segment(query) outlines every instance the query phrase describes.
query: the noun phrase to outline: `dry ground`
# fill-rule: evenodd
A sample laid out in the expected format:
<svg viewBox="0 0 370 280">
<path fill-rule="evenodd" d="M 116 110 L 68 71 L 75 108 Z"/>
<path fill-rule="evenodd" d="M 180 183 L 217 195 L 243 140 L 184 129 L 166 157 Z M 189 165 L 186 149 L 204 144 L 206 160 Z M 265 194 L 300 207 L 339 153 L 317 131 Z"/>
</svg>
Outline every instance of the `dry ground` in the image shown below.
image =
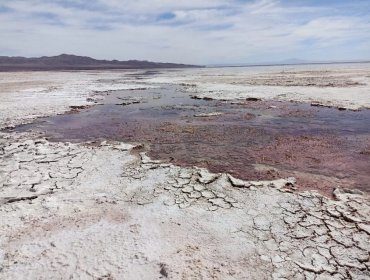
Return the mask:
<svg viewBox="0 0 370 280">
<path fill-rule="evenodd" d="M 334 192 L 335 200 L 330 200 L 314 192 L 291 193 L 294 178 L 284 178 L 269 182 L 254 182 L 242 181 L 225 174 L 211 174 L 207 170 L 196 168 L 183 168 L 154 161 L 142 153 L 136 152 L 135 146 L 116 142 L 89 144 L 52 143 L 33 133 L 0 133 L 0 279 L 276 279 L 370 279 L 370 201 L 368 195 L 339 188 Z M 36 116 L 61 113 L 71 105 L 88 104 L 104 94 L 96 89 L 103 91 L 141 86 L 149 86 L 165 80 L 177 83 L 197 75 L 188 71 L 164 74 L 139 83 L 125 73 L 116 72 L 40 73 L 1 73 L 0 80 L 8 86 L 0 88 L 0 127 L 24 123 Z M 350 102 L 364 107 L 362 96 L 357 100 L 347 96 Z M 344 83 L 353 90 L 366 86 Z M 198 81 L 198 89 L 207 85 Z M 314 87 L 325 91 L 326 86 Z"/>
</svg>

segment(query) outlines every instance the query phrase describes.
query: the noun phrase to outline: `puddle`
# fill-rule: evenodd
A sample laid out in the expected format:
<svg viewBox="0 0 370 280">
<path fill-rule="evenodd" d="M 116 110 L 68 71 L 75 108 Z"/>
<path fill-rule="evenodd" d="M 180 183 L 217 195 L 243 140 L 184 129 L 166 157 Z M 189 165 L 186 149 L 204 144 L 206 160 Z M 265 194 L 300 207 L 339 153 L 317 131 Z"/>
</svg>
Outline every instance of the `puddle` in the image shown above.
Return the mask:
<svg viewBox="0 0 370 280">
<path fill-rule="evenodd" d="M 339 186 L 370 191 L 370 110 L 356 112 L 339 110 L 331 108 L 312 107 L 308 105 L 286 102 L 242 101 L 237 104 L 223 101 L 192 99 L 181 86 L 164 85 L 159 89 L 149 89 L 116 91 L 109 94 L 102 104 L 73 113 L 38 119 L 34 123 L 16 127 L 14 130 L 20 132 L 33 130 L 42 132 L 52 141 L 67 141 L 76 142 L 100 140 L 116 140 L 128 142 L 140 142 L 150 145 L 149 155 L 156 159 L 161 159 L 181 165 L 206 167 L 215 172 L 229 172 L 236 176 L 247 180 L 264 179 L 271 179 L 289 176 L 297 176 L 299 189 L 316 189 L 329 196 L 334 188 Z"/>
</svg>

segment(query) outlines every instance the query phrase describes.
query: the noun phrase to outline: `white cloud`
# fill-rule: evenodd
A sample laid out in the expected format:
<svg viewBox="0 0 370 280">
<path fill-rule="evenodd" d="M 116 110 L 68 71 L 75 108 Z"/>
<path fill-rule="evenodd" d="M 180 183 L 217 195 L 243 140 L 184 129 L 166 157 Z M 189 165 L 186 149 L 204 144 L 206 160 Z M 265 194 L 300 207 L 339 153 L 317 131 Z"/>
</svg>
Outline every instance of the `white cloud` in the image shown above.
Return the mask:
<svg viewBox="0 0 370 280">
<path fill-rule="evenodd" d="M 191 63 L 234 63 L 282 60 L 294 57 L 306 59 L 345 59 L 370 58 L 370 38 L 369 34 L 370 20 L 366 15 L 361 15 L 362 5 L 352 11 L 335 9 L 331 6 L 305 6 L 286 1 L 264 0 L 255 1 L 197 0 L 138 0 L 134 1 L 124 0 L 67 1 L 63 0 L 50 1 L 42 0 L 12 0 L 3 3 L 14 12 L 0 13 L 0 49 L 4 55 L 11 54 L 31 56 L 50 55 L 61 53 L 72 53 L 110 59 L 144 59 L 158 61 L 167 61 Z M 349 43 L 356 41 L 361 51 L 357 53 L 350 51 L 354 46 Z"/>
</svg>

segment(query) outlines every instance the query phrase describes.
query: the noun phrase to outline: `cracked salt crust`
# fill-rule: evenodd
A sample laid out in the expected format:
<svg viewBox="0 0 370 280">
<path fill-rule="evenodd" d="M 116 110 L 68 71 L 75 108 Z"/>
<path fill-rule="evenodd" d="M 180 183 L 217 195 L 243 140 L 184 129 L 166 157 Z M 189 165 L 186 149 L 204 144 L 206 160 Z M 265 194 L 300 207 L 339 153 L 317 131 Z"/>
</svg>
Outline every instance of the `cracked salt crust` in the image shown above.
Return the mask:
<svg viewBox="0 0 370 280">
<path fill-rule="evenodd" d="M 292 194 L 284 191 L 284 185 L 295 183 L 291 179 L 266 182 L 243 182 L 225 174 L 211 174 L 206 169 L 192 168 L 183 168 L 150 160 L 144 154 L 139 158 L 129 153 L 132 146 L 124 146 L 120 143 L 104 143 L 99 147 L 74 144 L 50 143 L 42 139 L 31 139 L 26 133 L 17 139 L 12 135 L 3 135 L 1 145 L 0 256 L 0 278 L 5 279 L 28 277 L 40 279 L 55 278 L 94 279 L 108 275 L 115 280 L 125 275 L 129 279 L 152 279 L 158 276 L 160 264 L 165 262 L 169 278 L 264 279 L 276 278 L 297 279 L 366 279 L 369 275 L 370 234 L 369 229 L 370 205 L 369 196 L 338 190 L 334 193 L 338 201 L 332 201 L 318 194 L 310 192 Z"/>
<path fill-rule="evenodd" d="M 370 279 L 370 203 L 369 196 L 358 191 L 337 189 L 334 193 L 336 200 L 330 200 L 314 192 L 291 193 L 289 187 L 295 183 L 293 177 L 267 182 L 242 181 L 227 174 L 213 174 L 204 169 L 196 168 L 183 168 L 151 159 L 143 153 L 137 156 L 130 152 L 136 146 L 114 142 L 102 142 L 100 146 L 64 143 L 51 143 L 33 134 L 0 134 L 0 279 L 154 279 L 166 276 L 172 279 Z M 34 104 L 37 114 L 43 113 L 44 107 L 36 95 L 26 95 L 29 99 L 27 104 Z M 11 116 L 12 110 L 19 109 L 16 99 L 9 98 L 2 115 Z M 32 112 L 28 110 L 17 111 L 16 123 L 27 120 Z M 65 92 L 57 94 L 61 101 L 70 96 Z M 69 104 L 76 105 L 78 99 L 72 98 Z M 56 104 L 54 113 L 62 109 Z"/>
</svg>

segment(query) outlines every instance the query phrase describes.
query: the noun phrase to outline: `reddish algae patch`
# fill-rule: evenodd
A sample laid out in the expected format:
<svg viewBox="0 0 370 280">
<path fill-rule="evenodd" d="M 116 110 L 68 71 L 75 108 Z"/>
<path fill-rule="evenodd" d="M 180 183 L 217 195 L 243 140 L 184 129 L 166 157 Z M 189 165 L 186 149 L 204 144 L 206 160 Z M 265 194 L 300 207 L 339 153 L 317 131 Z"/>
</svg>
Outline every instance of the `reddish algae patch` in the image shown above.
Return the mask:
<svg viewBox="0 0 370 280">
<path fill-rule="evenodd" d="M 316 190 L 330 197 L 333 189 L 337 187 L 354 188 L 370 192 L 370 111 L 366 110 L 358 112 L 340 111 L 334 108 L 313 107 L 309 105 L 285 102 L 253 100 L 232 102 L 192 99 L 181 87 L 165 86 L 160 89 L 121 91 L 111 93 L 102 105 L 84 109 L 77 113 L 40 119 L 32 124 L 16 127 L 15 131 L 25 131 L 34 130 L 41 131 L 53 141 L 67 141 L 78 142 L 108 140 L 145 143 L 148 148 L 149 156 L 179 165 L 206 167 L 215 172 L 228 172 L 239 178 L 247 180 L 267 180 L 293 176 L 297 178 L 297 189 L 302 190 Z"/>
</svg>

